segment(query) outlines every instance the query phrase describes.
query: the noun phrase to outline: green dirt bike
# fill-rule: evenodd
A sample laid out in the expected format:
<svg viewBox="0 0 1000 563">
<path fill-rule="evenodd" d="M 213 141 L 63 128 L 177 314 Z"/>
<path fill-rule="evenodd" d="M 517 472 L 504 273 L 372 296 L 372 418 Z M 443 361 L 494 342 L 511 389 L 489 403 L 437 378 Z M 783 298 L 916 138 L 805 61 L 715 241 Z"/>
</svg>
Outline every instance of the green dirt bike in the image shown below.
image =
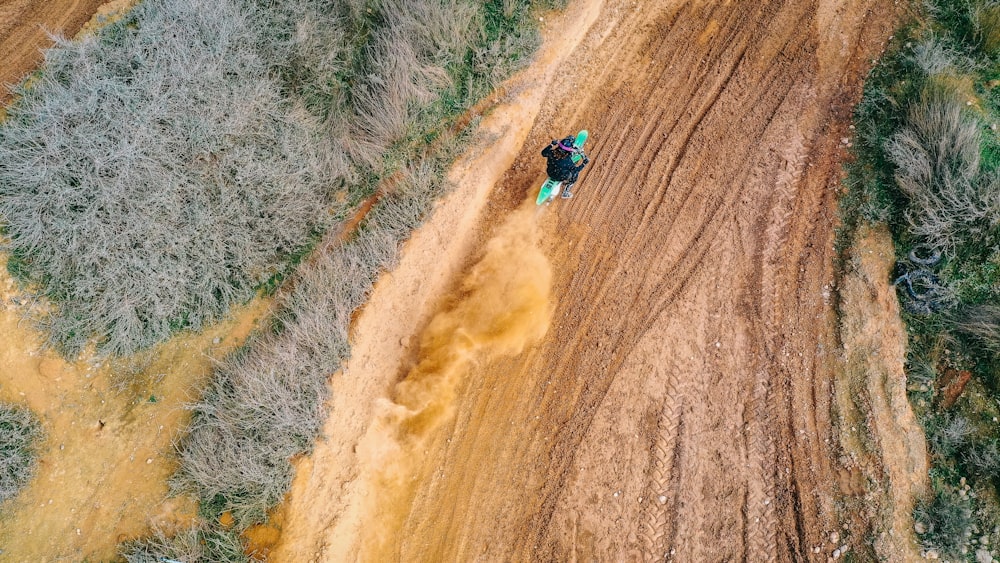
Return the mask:
<svg viewBox="0 0 1000 563">
<path fill-rule="evenodd" d="M 560 193 L 563 182 L 548 177 L 541 187 L 536 202 L 537 205 L 548 204 Z M 583 146 L 588 137 L 588 130 L 582 130 L 576 136 L 573 145 L 574 150 L 571 158 L 574 164 L 579 164 L 585 157 L 583 150 Z"/>
</svg>

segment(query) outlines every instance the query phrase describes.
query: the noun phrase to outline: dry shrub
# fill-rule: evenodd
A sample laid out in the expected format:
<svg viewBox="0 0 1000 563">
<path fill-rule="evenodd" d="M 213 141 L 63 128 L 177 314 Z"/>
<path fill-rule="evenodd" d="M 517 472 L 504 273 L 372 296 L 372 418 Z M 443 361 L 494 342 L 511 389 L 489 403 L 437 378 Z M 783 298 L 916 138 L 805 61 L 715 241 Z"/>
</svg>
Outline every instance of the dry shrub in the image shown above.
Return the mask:
<svg viewBox="0 0 1000 563">
<path fill-rule="evenodd" d="M 380 199 L 351 238 L 331 251 L 310 258 L 296 271 L 291 291 L 282 295 L 274 330 L 255 335 L 244 348 L 222 361 L 202 399 L 195 406 L 189 433 L 179 443 L 180 468 L 171 483 L 174 490 L 197 493 L 208 513 L 232 510 L 239 528 L 264 520 L 267 510 L 281 499 L 291 482 L 290 458 L 309 451 L 325 417 L 327 381 L 349 354 L 347 337 L 351 314 L 364 303 L 378 275 L 395 264 L 400 243 L 419 225 L 444 189 L 443 171 L 462 148 L 459 141 L 438 129 L 433 151 L 416 160 L 426 147 L 399 149 L 409 135 L 420 141 L 425 121 L 452 117 L 462 109 L 453 105 L 479 91 L 504 75 L 489 64 L 491 60 L 509 70 L 516 58 L 504 49 L 528 50 L 526 39 L 536 37 L 526 17 L 528 0 L 518 0 L 524 9 L 503 25 L 518 25 L 517 30 L 493 29 L 489 39 L 482 23 L 482 4 L 465 0 L 310 0 L 302 2 L 260 0 L 283 35 L 277 45 L 282 63 L 275 66 L 286 86 L 296 92 L 307 115 L 322 122 L 322 128 L 344 152 L 331 151 L 338 166 L 347 158 L 347 170 L 334 169 L 350 191 L 390 170 L 388 159 L 406 160 L 400 185 Z M 445 106 L 440 96 L 456 75 L 465 81 Z M 486 49 L 494 59 L 476 58 Z M 134 545 L 129 553 L 140 553 L 143 543 Z"/>
<path fill-rule="evenodd" d="M 36 462 L 36 447 L 42 436 L 41 425 L 31 411 L 23 407 L 0 403 L 0 503 L 12 498 L 25 486 L 32 476 Z"/>
<path fill-rule="evenodd" d="M 966 240 L 982 237 L 1000 222 L 1000 175 L 980 173 L 981 138 L 979 124 L 974 116 L 965 110 L 965 100 L 956 94 L 948 81 L 930 80 L 919 101 L 911 105 L 906 126 L 892 138 L 887 147 L 889 158 L 896 167 L 896 183 L 909 200 L 906 216 L 913 234 L 937 248 L 952 251 Z"/>
<path fill-rule="evenodd" d="M 156 531 L 152 536 L 136 541 L 131 541 L 120 546 L 121 555 L 129 563 L 164 563 L 168 561 L 174 561 L 186 563 L 250 563 L 255 560 L 246 555 L 238 533 L 199 526 L 181 531 L 172 536 L 168 536 L 160 531 Z"/>
<path fill-rule="evenodd" d="M 913 50 L 912 59 L 916 66 L 929 76 L 933 76 L 941 74 L 954 72 L 965 60 L 962 56 L 940 39 L 932 35 L 916 45 Z"/>
<path fill-rule="evenodd" d="M 53 343 L 68 352 L 76 352 L 93 336 L 107 353 L 128 353 L 162 340 L 179 327 L 198 327 L 251 296 L 256 287 L 284 268 L 288 256 L 306 243 L 310 233 L 323 225 L 328 190 L 345 172 L 345 160 L 310 113 L 282 94 L 282 84 L 272 75 L 275 68 L 266 14 L 239 0 L 147 0 L 98 38 L 61 42 L 46 54 L 45 70 L 21 94 L 0 131 L 0 211 L 18 270 L 57 305 L 43 321 Z"/>
<path fill-rule="evenodd" d="M 291 457 L 309 451 L 325 417 L 324 403 L 328 392 L 327 379 L 348 355 L 348 330 L 351 313 L 363 304 L 378 274 L 396 263 L 399 245 L 421 221 L 441 188 L 440 171 L 428 165 L 408 170 L 402 188 L 379 201 L 369 213 L 355 238 L 329 253 L 319 256 L 300 272 L 294 289 L 284 300 L 280 331 L 257 336 L 243 351 L 225 359 L 202 400 L 195 405 L 192 425 L 180 448 L 181 466 L 172 483 L 175 490 L 196 492 L 200 498 L 218 503 L 213 509 L 232 511 L 240 527 L 263 520 L 267 509 L 281 499 L 291 482 Z"/>
</svg>

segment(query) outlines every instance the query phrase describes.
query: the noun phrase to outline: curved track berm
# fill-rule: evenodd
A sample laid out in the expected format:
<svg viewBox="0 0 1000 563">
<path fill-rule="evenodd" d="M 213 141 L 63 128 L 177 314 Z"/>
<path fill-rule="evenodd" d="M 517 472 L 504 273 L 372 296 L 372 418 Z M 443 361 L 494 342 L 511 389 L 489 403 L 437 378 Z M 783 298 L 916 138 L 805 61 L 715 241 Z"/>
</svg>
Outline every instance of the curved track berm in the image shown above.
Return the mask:
<svg viewBox="0 0 1000 563">
<path fill-rule="evenodd" d="M 273 561 L 373 559 L 364 539 L 379 530 L 377 543 L 405 561 L 593 560 L 774 561 L 824 560 L 836 547 L 828 539 L 843 523 L 833 499 L 846 471 L 835 464 L 830 416 L 833 366 L 839 353 L 831 292 L 836 204 L 851 108 L 860 96 L 861 79 L 893 30 L 893 3 L 860 1 L 652 2 L 577 0 L 565 15 L 546 21 L 550 38 L 536 65 L 510 83 L 509 96 L 483 123 L 499 136 L 494 148 L 459 163 L 452 175 L 459 187 L 406 246 L 400 267 L 381 281 L 353 329 L 353 358 L 334 380 L 333 413 L 314 456 L 300 463 L 291 495 L 280 516 L 284 535 L 272 552 Z M 406 505 L 398 525 L 379 527 L 379 485 L 355 450 L 377 425 L 378 397 L 395 398 L 396 384 L 420 358 L 420 334 L 439 310 L 451 310 L 463 299 L 459 280 L 545 175 L 538 151 L 550 139 L 584 127 L 591 131 L 590 162 L 571 202 L 557 202 L 536 216 L 552 275 L 551 326 L 542 341 L 513 356 L 485 355 L 456 384 L 445 418 L 408 463 Z M 845 540 L 857 550 L 864 538 Z"/>
</svg>

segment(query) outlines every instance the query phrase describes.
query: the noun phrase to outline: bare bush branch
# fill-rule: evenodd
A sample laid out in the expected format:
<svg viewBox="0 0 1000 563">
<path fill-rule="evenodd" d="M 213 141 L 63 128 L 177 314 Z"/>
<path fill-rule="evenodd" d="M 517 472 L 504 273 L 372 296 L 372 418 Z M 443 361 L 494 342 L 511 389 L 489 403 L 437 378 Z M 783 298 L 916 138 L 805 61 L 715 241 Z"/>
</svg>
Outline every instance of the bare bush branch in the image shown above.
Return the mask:
<svg viewBox="0 0 1000 563">
<path fill-rule="evenodd" d="M 36 462 L 36 447 L 42 436 L 41 425 L 32 412 L 24 407 L 0 403 L 0 503 L 12 498 L 27 484 L 33 474 Z"/>
</svg>

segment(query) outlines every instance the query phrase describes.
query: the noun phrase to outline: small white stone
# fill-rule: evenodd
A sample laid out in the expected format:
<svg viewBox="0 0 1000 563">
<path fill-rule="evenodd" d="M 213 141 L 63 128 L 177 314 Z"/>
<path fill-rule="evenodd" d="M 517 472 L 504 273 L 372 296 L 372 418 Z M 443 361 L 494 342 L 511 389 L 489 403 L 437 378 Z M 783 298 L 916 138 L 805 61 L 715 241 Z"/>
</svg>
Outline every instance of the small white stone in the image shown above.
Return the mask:
<svg viewBox="0 0 1000 563">
<path fill-rule="evenodd" d="M 614 494 L 613 492 L 613 497 L 617 498 L 618 497 L 620 493 L 617 490 Z"/>
<path fill-rule="evenodd" d="M 838 532 L 835 531 L 830 533 L 829 537 L 829 541 L 832 543 L 836 543 L 838 542 L 840 537 Z"/>
<path fill-rule="evenodd" d="M 658 498 L 658 499 L 661 504 L 665 504 L 667 500 L 667 497 L 664 495 L 660 495 Z"/>
<path fill-rule="evenodd" d="M 147 464 L 152 464 L 153 460 L 153 458 L 147 458 L 146 463 Z"/>
</svg>

